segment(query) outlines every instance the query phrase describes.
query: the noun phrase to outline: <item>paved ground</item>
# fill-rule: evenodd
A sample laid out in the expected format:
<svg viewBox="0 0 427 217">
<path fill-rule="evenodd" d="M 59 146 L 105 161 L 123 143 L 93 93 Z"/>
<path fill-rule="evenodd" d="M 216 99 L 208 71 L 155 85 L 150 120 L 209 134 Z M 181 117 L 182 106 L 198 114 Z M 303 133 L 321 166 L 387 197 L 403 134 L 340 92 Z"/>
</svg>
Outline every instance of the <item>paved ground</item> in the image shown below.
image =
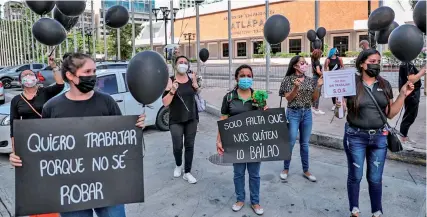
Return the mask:
<svg viewBox="0 0 427 217">
<path fill-rule="evenodd" d="M 160 132 L 156 130 L 146 130 L 145 136 L 147 154 L 144 160 L 145 186 L 145 203 L 127 205 L 128 217 L 139 217 L 143 216 L 156 217 L 250 217 L 256 216 L 248 206 L 238 213 L 233 213 L 230 207 L 235 200 L 232 167 L 214 165 L 208 161 L 208 157 L 216 153 L 215 144 L 217 128 L 216 119 L 206 114 L 201 114 L 199 130 L 196 140 L 195 157 L 193 164 L 193 173 L 200 181 L 195 185 L 190 185 L 180 178 L 172 178 L 174 164 L 171 141 L 169 132 Z M 265 217 L 279 217 L 288 216 L 297 217 L 316 216 L 339 217 L 348 216 L 346 185 L 346 178 L 347 168 L 345 155 L 343 151 L 331 150 L 312 146 L 310 150 L 310 160 L 311 170 L 317 177 L 319 181 L 315 183 L 311 183 L 302 177 L 298 145 L 293 154 L 295 160 L 291 163 L 291 172 L 288 182 L 281 182 L 278 175 L 282 168 L 282 162 L 266 162 L 262 164 L 261 175 L 261 204 L 265 207 Z M 425 186 L 426 180 L 425 167 L 406 164 L 393 161 L 387 161 L 383 179 L 384 216 L 402 216 L 425 217 L 426 190 Z M 7 160 L 7 155 L 0 155 L 0 216 L 13 216 L 14 210 L 14 172 Z M 360 199 L 360 207 L 362 211 L 362 217 L 370 217 L 370 205 L 366 180 L 362 180 Z"/>
<path fill-rule="evenodd" d="M 333 116 L 333 112 L 331 111 L 332 103 L 332 99 L 321 98 L 320 103 L 320 109 L 327 113 L 324 115 L 314 115 L 313 131 L 317 132 L 330 134 L 340 136 L 344 135 L 343 134 L 345 119 L 341 119 L 335 118 L 331 124 L 331 120 Z M 418 116 L 415 122 L 411 127 L 409 133 L 409 137 L 416 141 L 418 143 L 413 147 L 420 149 L 426 150 L 426 96 L 422 94 Z M 207 88 L 202 90 L 202 96 L 206 101 L 220 109 L 222 102 L 224 96 L 227 92 L 227 89 L 223 88 Z M 268 104 L 270 108 L 274 108 L 279 107 L 280 98 L 277 90 L 273 90 L 269 95 Z M 399 116 L 398 114 L 390 123 L 393 127 L 394 126 Z M 283 107 L 286 107 L 286 99 L 283 99 Z M 394 95 L 397 96 L 398 90 L 394 88 Z M 401 118 L 401 120 L 403 116 L 403 112 Z M 397 125 L 400 127 L 400 124 Z"/>
</svg>

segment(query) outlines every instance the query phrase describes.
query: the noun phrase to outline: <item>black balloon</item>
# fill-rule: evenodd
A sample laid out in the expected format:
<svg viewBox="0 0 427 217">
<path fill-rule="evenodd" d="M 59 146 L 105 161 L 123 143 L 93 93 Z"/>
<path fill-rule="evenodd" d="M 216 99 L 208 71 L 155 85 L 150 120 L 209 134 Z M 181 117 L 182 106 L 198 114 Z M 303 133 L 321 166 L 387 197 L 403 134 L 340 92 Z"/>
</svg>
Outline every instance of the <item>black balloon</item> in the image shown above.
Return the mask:
<svg viewBox="0 0 427 217">
<path fill-rule="evenodd" d="M 206 48 L 202 48 L 199 52 L 199 57 L 202 62 L 206 62 L 208 60 L 209 56 L 209 52 Z"/>
<path fill-rule="evenodd" d="M 378 31 L 375 32 L 375 42 L 376 40 L 378 44 L 387 44 L 388 42 L 389 37 L 392 31 L 400 25 L 394 21 L 388 28 Z"/>
<path fill-rule="evenodd" d="M 55 1 L 36 1 L 32 0 L 34 1 L 25 1 L 27 6 L 34 12 L 39 15 L 44 15 L 48 13 L 53 9 L 55 5 Z"/>
<path fill-rule="evenodd" d="M 422 50 L 424 43 L 423 37 L 423 33 L 414 25 L 405 24 L 400 26 L 393 30 L 389 37 L 388 45 L 390 50 L 395 57 L 401 61 L 406 62 L 412 61 L 419 55 Z"/>
<path fill-rule="evenodd" d="M 264 26 L 264 36 L 267 42 L 271 44 L 278 44 L 284 41 L 288 36 L 290 32 L 290 24 L 288 19 L 282 15 L 276 14 L 269 17 Z"/>
<path fill-rule="evenodd" d="M 49 18 L 42 18 L 40 19 L 32 25 L 32 33 L 36 40 L 45 45 L 50 46 L 55 46 L 61 44 L 66 38 L 66 31 L 62 25 L 57 21 L 53 19 Z"/>
<path fill-rule="evenodd" d="M 368 21 L 368 27 L 370 30 L 377 31 L 381 30 L 388 27 L 394 21 L 395 15 L 395 14 L 392 8 L 386 6 L 382 6 L 373 11 L 370 15 Z"/>
<path fill-rule="evenodd" d="M 316 39 L 317 35 L 315 31 L 313 30 L 309 30 L 307 33 L 307 37 L 309 41 L 314 42 Z"/>
<path fill-rule="evenodd" d="M 73 17 L 81 15 L 84 11 L 86 7 L 86 0 L 72 1 L 67 1 L 69 0 L 63 1 L 65 0 L 58 0 L 60 1 L 56 1 L 56 6 L 59 10 L 63 14 L 67 16 L 71 16 Z"/>
<path fill-rule="evenodd" d="M 413 12 L 413 18 L 414 22 L 419 29 L 423 32 L 426 33 L 426 1 L 424 0 L 420 0 L 422 1 L 418 1 L 418 2 L 415 6 Z"/>
<path fill-rule="evenodd" d="M 166 63 L 164 58 L 158 53 L 153 51 L 142 51 L 144 52 L 137 53 L 130 61 L 128 65 L 126 78 L 128 87 L 130 92 L 135 99 L 139 102 L 145 105 L 151 104 L 157 100 L 162 94 L 167 86 L 169 75 L 168 71 L 168 67 Z"/>
<path fill-rule="evenodd" d="M 319 39 L 323 39 L 326 35 L 326 29 L 323 27 L 319 27 L 316 32 L 316 34 Z"/>
<path fill-rule="evenodd" d="M 322 41 L 320 39 L 316 39 L 313 43 L 312 41 L 312 48 L 315 49 L 321 49 L 322 45 Z"/>
<path fill-rule="evenodd" d="M 53 12 L 54 18 L 56 20 L 60 23 L 61 23 L 64 28 L 68 31 L 76 25 L 79 19 L 79 17 L 72 17 L 66 16 L 60 12 L 56 7 Z"/>
<path fill-rule="evenodd" d="M 128 23 L 129 19 L 129 15 L 128 10 L 124 7 L 120 5 L 116 5 L 108 9 L 107 13 L 106 11 L 105 21 L 106 25 L 112 28 L 120 28 L 124 26 Z"/>
</svg>

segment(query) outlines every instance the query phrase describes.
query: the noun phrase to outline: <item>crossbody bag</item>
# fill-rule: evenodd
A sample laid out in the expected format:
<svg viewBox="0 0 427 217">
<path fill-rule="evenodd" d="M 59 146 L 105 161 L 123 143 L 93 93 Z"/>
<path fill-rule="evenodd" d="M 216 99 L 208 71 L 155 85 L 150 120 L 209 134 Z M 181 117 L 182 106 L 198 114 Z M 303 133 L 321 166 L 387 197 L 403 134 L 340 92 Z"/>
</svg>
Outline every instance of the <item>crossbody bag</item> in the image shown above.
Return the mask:
<svg viewBox="0 0 427 217">
<path fill-rule="evenodd" d="M 365 86 L 366 92 L 367 92 L 374 103 L 379 112 L 382 119 L 385 125 L 389 132 L 387 136 L 387 143 L 388 149 L 392 152 L 399 152 L 403 150 L 403 147 L 399 138 L 398 135 L 400 135 L 400 132 L 393 127 L 390 126 L 384 113 L 381 109 L 373 95 L 368 87 Z"/>
</svg>

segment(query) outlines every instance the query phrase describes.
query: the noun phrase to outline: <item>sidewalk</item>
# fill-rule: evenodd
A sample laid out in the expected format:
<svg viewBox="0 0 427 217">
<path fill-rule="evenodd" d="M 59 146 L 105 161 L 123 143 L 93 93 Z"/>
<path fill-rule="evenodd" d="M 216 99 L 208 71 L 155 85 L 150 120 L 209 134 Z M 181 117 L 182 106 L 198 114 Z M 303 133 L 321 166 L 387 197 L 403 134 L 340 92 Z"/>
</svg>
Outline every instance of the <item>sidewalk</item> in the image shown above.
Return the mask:
<svg viewBox="0 0 427 217">
<path fill-rule="evenodd" d="M 328 99 L 322 97 L 320 101 L 320 109 L 327 113 L 324 115 L 313 115 L 313 130 L 311 138 L 311 143 L 314 144 L 339 149 L 343 149 L 342 141 L 345 119 L 334 118 L 333 122 L 331 123 L 333 113 L 331 110 L 332 104 L 332 100 L 328 98 Z M 419 111 L 417 119 L 410 129 L 409 133 L 409 137 L 417 142 L 417 144 L 399 153 L 395 154 L 389 153 L 389 158 L 406 162 L 425 165 L 426 159 L 426 96 L 422 93 Z M 209 105 L 207 109 L 209 113 L 216 115 L 220 115 L 220 109 L 224 95 L 228 92 L 226 88 L 207 88 L 202 90 L 201 96 L 206 100 Z M 278 95 L 278 90 L 272 90 L 267 103 L 270 108 L 274 108 L 279 107 L 280 98 Z M 389 122 L 393 126 L 394 126 L 399 116 L 398 114 L 394 119 Z M 398 96 L 398 90 L 394 88 L 394 96 Z M 286 107 L 286 99 L 283 98 L 283 103 L 282 107 Z M 396 127 L 399 128 L 400 124 Z"/>
</svg>

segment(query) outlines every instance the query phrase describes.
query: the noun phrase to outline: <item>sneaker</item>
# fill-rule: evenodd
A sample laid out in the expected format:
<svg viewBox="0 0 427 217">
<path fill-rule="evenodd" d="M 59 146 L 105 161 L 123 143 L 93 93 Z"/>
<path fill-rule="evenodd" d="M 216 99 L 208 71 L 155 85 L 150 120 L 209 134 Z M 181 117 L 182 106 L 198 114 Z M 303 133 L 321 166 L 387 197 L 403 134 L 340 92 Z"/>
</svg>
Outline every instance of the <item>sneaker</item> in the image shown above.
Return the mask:
<svg viewBox="0 0 427 217">
<path fill-rule="evenodd" d="M 251 206 L 254 212 L 258 215 L 263 215 L 264 213 L 264 211 L 262 207 L 258 204 L 257 205 L 253 205 Z"/>
<path fill-rule="evenodd" d="M 187 181 L 189 182 L 187 183 L 193 184 L 197 183 L 196 177 L 195 179 L 194 176 L 190 173 L 186 173 L 183 175 L 183 179 Z"/>
<path fill-rule="evenodd" d="M 321 110 L 316 110 L 315 109 L 314 114 L 321 115 L 325 114 L 326 113 Z"/>
<path fill-rule="evenodd" d="M 237 203 L 233 204 L 232 209 L 234 212 L 238 212 L 239 211 L 243 208 L 244 204 L 243 202 L 235 202 Z"/>
<path fill-rule="evenodd" d="M 310 173 L 309 174 L 308 176 L 305 172 L 303 175 L 303 176 L 308 179 L 308 180 L 312 182 L 316 182 L 317 180 L 315 176 Z"/>
<path fill-rule="evenodd" d="M 331 109 L 331 111 L 335 111 L 336 107 L 335 104 Z"/>
<path fill-rule="evenodd" d="M 174 177 L 176 178 L 181 176 L 182 172 L 182 166 L 176 166 L 176 168 L 174 170 Z"/>
<path fill-rule="evenodd" d="M 288 173 L 285 173 L 283 170 L 280 174 L 280 179 L 282 180 L 286 180 L 288 176 Z"/>
</svg>

